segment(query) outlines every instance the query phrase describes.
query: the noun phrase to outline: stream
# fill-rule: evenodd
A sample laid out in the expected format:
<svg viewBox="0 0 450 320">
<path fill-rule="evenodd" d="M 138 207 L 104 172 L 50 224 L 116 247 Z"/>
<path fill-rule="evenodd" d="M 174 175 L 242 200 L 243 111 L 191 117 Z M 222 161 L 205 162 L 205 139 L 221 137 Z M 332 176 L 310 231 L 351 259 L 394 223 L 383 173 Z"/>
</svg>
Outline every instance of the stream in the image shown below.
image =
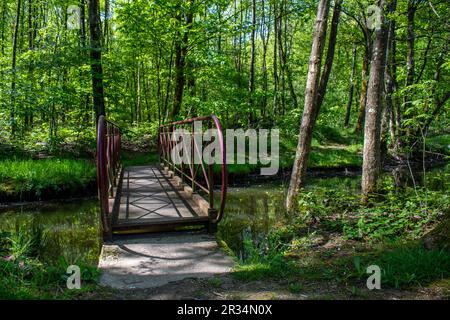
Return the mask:
<svg viewBox="0 0 450 320">
<path fill-rule="evenodd" d="M 82 261 L 91 264 L 96 264 L 100 252 L 101 244 L 99 228 L 99 214 L 98 201 L 94 199 L 81 200 L 52 203 L 34 208 L 26 207 L 18 207 L 0 212 L 0 232 L 9 231 L 41 232 L 43 240 L 42 258 L 48 261 L 57 261 L 61 256 L 71 263 Z M 285 194 L 288 187 L 284 181 L 274 181 L 270 182 L 256 183 L 243 187 L 232 187 L 228 188 L 225 216 L 218 228 L 218 237 L 227 243 L 230 249 L 238 256 L 242 255 L 242 245 L 244 240 L 249 238 L 256 239 L 265 235 L 275 223 L 283 223 Z M 357 175 L 348 177 L 314 178 L 309 179 L 304 191 L 313 192 L 318 189 L 331 191 L 338 189 L 354 193 L 359 193 L 361 177 Z M 426 177 L 426 184 L 429 190 L 450 190 L 450 163 L 427 172 Z M 421 179 L 419 173 L 412 183 L 420 184 Z"/>
</svg>

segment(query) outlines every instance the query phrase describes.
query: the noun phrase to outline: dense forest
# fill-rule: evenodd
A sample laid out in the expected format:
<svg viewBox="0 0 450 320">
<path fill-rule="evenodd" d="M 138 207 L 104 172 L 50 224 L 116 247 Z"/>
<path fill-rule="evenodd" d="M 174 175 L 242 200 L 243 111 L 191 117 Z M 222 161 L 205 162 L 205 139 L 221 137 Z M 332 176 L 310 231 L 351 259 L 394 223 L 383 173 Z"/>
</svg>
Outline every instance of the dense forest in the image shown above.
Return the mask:
<svg viewBox="0 0 450 320">
<path fill-rule="evenodd" d="M 0 0 L 0 166 L 0 200 L 32 200 L 46 198 L 43 192 L 34 189 L 55 188 L 43 174 L 14 180 L 12 171 L 29 170 L 29 164 L 18 169 L 13 162 L 23 158 L 40 159 L 64 156 L 60 163 L 65 169 L 58 183 L 72 184 L 73 188 L 95 190 L 95 174 L 91 163 L 66 164 L 67 158 L 95 158 L 96 121 L 101 114 L 120 126 L 125 136 L 124 146 L 136 153 L 123 155 L 124 163 L 137 164 L 143 152 L 155 151 L 158 128 L 161 124 L 192 117 L 216 114 L 225 128 L 280 128 L 280 175 L 285 181 L 282 203 L 288 216 L 319 222 L 320 213 L 329 210 L 346 213 L 353 208 L 359 213 L 374 207 L 379 216 L 358 222 L 358 230 L 347 236 L 365 240 L 410 234 L 416 240 L 440 223 L 429 238 L 430 243 L 448 241 L 449 220 L 441 219 L 446 213 L 449 218 L 448 185 L 444 174 L 438 192 L 427 188 L 426 170 L 437 164 L 445 164 L 450 154 L 450 5 L 446 0 L 79 0 Z M 328 173 L 343 169 L 362 173 L 354 199 L 338 193 L 332 196 L 302 192 L 308 183 L 310 168 Z M 237 179 L 257 171 L 253 165 L 229 166 L 230 177 Z M 398 220 L 384 217 L 384 212 L 405 212 L 409 212 L 404 220 L 400 213 Z M 389 223 L 395 231 L 379 230 Z M 389 170 L 394 174 L 388 179 L 382 173 Z M 70 174 L 79 175 L 77 179 L 69 179 Z"/>
<path fill-rule="evenodd" d="M 67 139 L 93 138 L 96 115 L 104 114 L 124 127 L 155 132 L 158 124 L 174 119 L 216 113 L 227 128 L 244 127 L 281 127 L 286 136 L 298 135 L 300 122 L 301 128 L 295 170 L 304 173 L 316 120 L 318 127 L 349 128 L 365 136 L 364 156 L 365 193 L 372 189 L 381 152 L 389 152 L 399 161 L 404 160 L 428 135 L 448 130 L 449 69 L 448 60 L 449 41 L 448 6 L 447 1 L 384 1 L 379 4 L 380 12 L 370 11 L 371 1 L 272 1 L 268 0 L 228 1 L 77 1 L 3 0 L 0 10 L 1 50 L 0 64 L 2 84 L 0 89 L 1 135 L 3 139 L 37 141 L 56 144 Z M 294 185 L 302 185 L 300 174 Z"/>
</svg>

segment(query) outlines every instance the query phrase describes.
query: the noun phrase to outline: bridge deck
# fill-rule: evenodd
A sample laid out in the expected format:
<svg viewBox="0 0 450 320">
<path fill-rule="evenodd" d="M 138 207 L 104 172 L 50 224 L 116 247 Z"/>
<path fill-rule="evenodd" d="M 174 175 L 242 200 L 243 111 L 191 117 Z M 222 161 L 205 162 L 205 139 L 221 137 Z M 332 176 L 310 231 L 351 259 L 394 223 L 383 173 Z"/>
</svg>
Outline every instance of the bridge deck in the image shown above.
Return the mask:
<svg viewBox="0 0 450 320">
<path fill-rule="evenodd" d="M 156 166 L 138 166 L 124 168 L 121 191 L 118 195 L 119 202 L 113 211 L 113 231 L 124 232 L 137 229 L 171 229 L 178 226 L 204 224 L 210 220 L 207 215 L 184 189 L 176 181 L 166 174 Z"/>
</svg>

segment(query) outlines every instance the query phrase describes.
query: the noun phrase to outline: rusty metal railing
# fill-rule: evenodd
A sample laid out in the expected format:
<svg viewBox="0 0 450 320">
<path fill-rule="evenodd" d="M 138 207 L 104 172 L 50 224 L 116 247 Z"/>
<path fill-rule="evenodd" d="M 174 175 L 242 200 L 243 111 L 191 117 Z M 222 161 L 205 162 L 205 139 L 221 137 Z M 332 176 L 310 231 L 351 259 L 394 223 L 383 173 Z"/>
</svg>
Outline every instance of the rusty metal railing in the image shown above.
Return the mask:
<svg viewBox="0 0 450 320">
<path fill-rule="evenodd" d="M 100 202 L 101 220 L 101 224 L 104 237 L 109 237 L 112 232 L 112 218 L 110 208 L 109 199 L 115 195 L 118 179 L 118 175 L 120 171 L 121 130 L 117 125 L 109 121 L 108 122 L 103 115 L 99 117 L 97 125 L 97 174 L 98 194 Z"/>
<path fill-rule="evenodd" d="M 209 212 L 210 221 L 215 224 L 219 222 L 223 218 L 226 199 L 227 187 L 227 177 L 226 146 L 221 125 L 218 119 L 215 115 L 200 117 L 170 123 L 159 126 L 159 132 L 158 147 L 160 162 L 170 168 L 175 174 L 181 178 L 182 182 L 187 184 L 192 188 L 192 192 L 198 192 L 206 195 L 209 205 Z M 201 122 L 202 128 L 216 129 L 220 155 L 220 190 L 220 203 L 216 205 L 215 196 L 214 165 L 204 163 L 202 154 L 200 146 L 195 136 L 202 133 L 195 132 L 195 124 Z M 178 142 L 174 133 L 178 129 L 183 129 L 185 133 L 188 132 L 191 140 L 190 147 L 191 149 L 189 162 L 176 163 L 172 157 L 172 150 Z M 194 158 L 200 159 L 199 163 L 195 163 Z"/>
</svg>

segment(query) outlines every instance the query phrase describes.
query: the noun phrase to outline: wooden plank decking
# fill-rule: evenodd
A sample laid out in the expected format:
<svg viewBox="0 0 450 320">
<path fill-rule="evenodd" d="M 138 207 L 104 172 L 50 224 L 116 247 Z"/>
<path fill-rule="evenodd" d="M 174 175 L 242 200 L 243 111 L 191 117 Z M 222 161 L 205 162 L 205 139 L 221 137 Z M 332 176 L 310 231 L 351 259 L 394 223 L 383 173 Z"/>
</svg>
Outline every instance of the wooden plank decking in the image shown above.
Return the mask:
<svg viewBox="0 0 450 320">
<path fill-rule="evenodd" d="M 197 195 L 192 195 L 188 188 L 184 188 L 177 177 L 173 177 L 167 170 L 162 170 L 156 166 L 139 166 L 137 167 L 128 167 L 124 169 L 123 178 L 119 183 L 121 183 L 121 191 L 117 195 L 115 208 L 113 211 L 113 232 L 120 233 L 135 232 L 139 230 L 156 231 L 175 229 L 182 226 L 199 225 L 208 225 L 209 219 L 207 213 L 207 203 Z"/>
</svg>

